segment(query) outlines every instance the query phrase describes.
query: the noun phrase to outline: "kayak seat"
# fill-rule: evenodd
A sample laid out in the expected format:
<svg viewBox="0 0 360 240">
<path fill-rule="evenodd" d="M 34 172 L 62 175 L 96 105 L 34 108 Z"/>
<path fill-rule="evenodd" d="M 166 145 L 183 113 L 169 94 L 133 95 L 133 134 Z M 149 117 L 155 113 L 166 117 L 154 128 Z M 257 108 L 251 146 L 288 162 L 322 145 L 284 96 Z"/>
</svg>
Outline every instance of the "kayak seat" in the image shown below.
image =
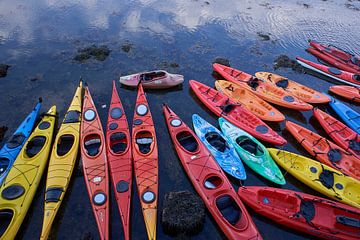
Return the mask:
<svg viewBox="0 0 360 240">
<path fill-rule="evenodd" d="M 5 233 L 9 226 L 12 221 L 12 220 L 14 216 L 14 212 L 12 210 L 8 209 L 5 209 L 0 211 L 0 237 L 1 239 L 4 233 Z"/>
<path fill-rule="evenodd" d="M 121 153 L 125 151 L 127 147 L 126 134 L 122 132 L 119 132 L 115 133 L 110 136 L 111 148 L 114 153 Z"/>
<path fill-rule="evenodd" d="M 219 135 L 218 133 L 214 132 L 208 132 L 210 133 L 206 133 L 205 138 L 209 143 L 209 144 L 215 148 L 219 151 L 221 152 L 225 152 L 225 151 L 228 147 L 227 148 L 226 140 Z"/>
<path fill-rule="evenodd" d="M 46 189 L 45 197 L 45 201 L 48 202 L 56 202 L 60 201 L 60 198 L 63 192 L 64 192 L 63 188 L 59 187 L 53 187 Z"/>
<path fill-rule="evenodd" d="M 232 111 L 235 107 L 237 105 L 231 104 L 226 104 L 221 106 L 220 105 L 220 109 L 225 113 L 228 113 Z"/>
<path fill-rule="evenodd" d="M 336 222 L 344 225 L 360 229 L 360 220 L 358 219 L 348 217 L 341 215 L 337 215 L 336 218 Z"/>
<path fill-rule="evenodd" d="M 99 149 L 101 145 L 101 140 L 98 138 L 94 138 L 96 139 L 91 139 L 87 141 L 85 141 L 84 146 L 86 150 L 88 155 L 91 156 L 95 156 L 99 153 Z"/>
<path fill-rule="evenodd" d="M 219 210 L 224 218 L 231 224 L 234 225 L 238 222 L 241 216 L 241 212 L 240 209 L 236 203 L 233 198 L 228 195 L 226 195 L 219 197 L 216 201 L 216 205 Z"/>
<path fill-rule="evenodd" d="M 127 147 L 127 144 L 122 142 L 118 142 L 120 143 L 113 144 L 111 147 L 112 151 L 115 153 L 121 153 L 125 151 Z"/>
<path fill-rule="evenodd" d="M 139 148 L 139 150 L 142 154 L 146 154 L 150 152 L 151 150 L 151 145 L 153 141 L 153 138 L 149 137 L 146 137 L 142 138 L 138 138 L 137 137 L 136 142 Z"/>
<path fill-rule="evenodd" d="M 288 87 L 289 83 L 288 79 L 283 79 L 279 80 L 277 83 L 276 81 L 276 86 L 286 89 Z"/>
<path fill-rule="evenodd" d="M 255 78 L 253 78 L 251 79 L 246 83 L 253 89 L 256 90 L 259 85 L 259 79 Z"/>
<path fill-rule="evenodd" d="M 32 138 L 26 145 L 25 152 L 27 156 L 31 158 L 38 154 L 44 146 L 46 142 L 46 137 L 40 136 L 39 136 Z"/>
<path fill-rule="evenodd" d="M 334 185 L 334 176 L 332 171 L 327 170 L 323 170 L 320 174 L 319 179 L 318 179 L 322 184 L 324 186 L 329 189 L 332 189 Z"/>
<path fill-rule="evenodd" d="M 355 151 L 360 151 L 360 142 L 359 142 L 355 140 L 350 140 L 349 143 L 349 148 Z"/>
<path fill-rule="evenodd" d="M 304 217 L 307 223 L 311 222 L 314 219 L 316 211 L 315 210 L 315 206 L 313 202 L 311 201 L 307 201 L 301 200 L 300 209 L 299 214 Z"/>
<path fill-rule="evenodd" d="M 12 136 L 6 144 L 8 148 L 12 149 L 22 145 L 26 137 L 25 136 L 23 133 L 19 133 L 12 135 Z"/>
<path fill-rule="evenodd" d="M 81 112 L 79 111 L 74 110 L 67 112 L 67 113 L 63 121 L 63 123 L 73 123 L 80 122 L 80 120 Z"/>
<path fill-rule="evenodd" d="M 358 81 L 360 82 L 360 75 L 358 74 L 354 74 L 353 76 L 353 80 Z"/>
<path fill-rule="evenodd" d="M 58 157 L 59 156 L 63 156 L 67 154 L 71 149 L 73 145 L 75 140 L 73 135 L 63 135 L 59 137 L 57 144 L 57 149 L 56 149 Z"/>
<path fill-rule="evenodd" d="M 183 148 L 190 152 L 196 152 L 198 148 L 198 144 L 196 140 L 193 135 L 188 132 L 181 132 L 176 135 L 177 140 Z"/>
<path fill-rule="evenodd" d="M 259 145 L 250 139 L 246 137 L 247 138 L 242 138 L 240 137 L 236 139 L 236 143 L 242 148 L 248 152 L 255 155 L 263 154 L 263 152 Z"/>
<path fill-rule="evenodd" d="M 340 150 L 338 149 L 331 149 L 327 154 L 330 161 L 334 163 L 335 163 L 339 162 L 342 158 L 342 155 Z"/>
<path fill-rule="evenodd" d="M 155 78 L 158 78 L 163 77 L 167 74 L 165 72 L 161 71 L 153 71 L 155 72 L 151 72 L 140 75 L 140 81 L 149 81 Z"/>
<path fill-rule="evenodd" d="M 9 159 L 4 157 L 0 157 L 0 175 L 1 175 L 5 172 L 9 165 L 10 161 Z"/>
</svg>

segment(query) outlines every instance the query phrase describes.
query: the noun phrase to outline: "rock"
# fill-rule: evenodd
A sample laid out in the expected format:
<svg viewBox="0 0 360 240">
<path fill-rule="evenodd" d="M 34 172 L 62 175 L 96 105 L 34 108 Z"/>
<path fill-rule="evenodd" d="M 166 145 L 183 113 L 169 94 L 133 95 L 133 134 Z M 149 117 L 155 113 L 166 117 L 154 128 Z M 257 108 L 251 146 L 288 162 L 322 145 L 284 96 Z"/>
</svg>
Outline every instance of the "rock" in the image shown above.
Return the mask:
<svg viewBox="0 0 360 240">
<path fill-rule="evenodd" d="M 295 71 L 298 72 L 302 72 L 304 71 L 303 67 L 294 60 L 290 59 L 288 56 L 284 55 L 280 55 L 275 59 L 274 64 L 273 66 L 275 70 L 279 68 L 290 68 Z"/>
<path fill-rule="evenodd" d="M 1 126 L 0 129 L 0 142 L 3 141 L 5 134 L 8 129 L 8 127 L 6 126 Z"/>
<path fill-rule="evenodd" d="M 124 51 L 126 53 L 130 52 L 130 51 L 132 48 L 133 44 L 129 43 L 124 43 L 121 47 L 122 51 Z"/>
<path fill-rule="evenodd" d="M 7 75 L 7 71 L 10 66 L 6 64 L 0 64 L 0 77 L 6 77 Z"/>
<path fill-rule="evenodd" d="M 205 208 L 204 204 L 200 198 L 192 193 L 187 191 L 180 191 L 178 192 L 170 192 L 165 195 L 164 199 L 164 203 L 162 212 L 161 223 L 165 233 L 175 236 L 184 236 L 195 234 L 201 231 L 203 227 L 205 218 Z"/>
<path fill-rule="evenodd" d="M 220 57 L 216 57 L 213 61 L 212 63 L 217 63 L 230 67 L 230 61 L 226 58 Z"/>
<path fill-rule="evenodd" d="M 178 68 L 179 66 L 179 64 L 175 62 L 171 63 L 168 65 L 173 68 Z"/>
<path fill-rule="evenodd" d="M 97 45 L 92 45 L 92 46 L 80 49 L 77 50 L 78 53 L 74 58 L 75 61 L 83 62 L 91 58 L 92 57 L 99 61 L 104 61 L 109 55 L 111 51 L 106 45 L 96 46 Z"/>
<path fill-rule="evenodd" d="M 257 32 L 257 35 L 264 41 L 269 41 L 270 39 L 270 34 L 266 34 L 259 32 Z"/>
<path fill-rule="evenodd" d="M 40 73 L 36 74 L 34 77 L 30 77 L 29 80 L 33 82 L 40 80 L 43 80 L 44 76 L 44 74 L 41 74 Z"/>
</svg>

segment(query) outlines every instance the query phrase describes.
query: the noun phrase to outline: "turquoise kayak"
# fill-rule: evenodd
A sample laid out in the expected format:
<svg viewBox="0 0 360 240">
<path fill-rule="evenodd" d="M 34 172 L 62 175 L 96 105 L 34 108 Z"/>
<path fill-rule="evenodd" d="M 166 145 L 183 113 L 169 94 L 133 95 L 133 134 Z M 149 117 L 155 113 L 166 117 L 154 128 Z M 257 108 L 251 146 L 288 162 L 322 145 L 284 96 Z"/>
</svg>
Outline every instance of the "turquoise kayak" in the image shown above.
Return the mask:
<svg viewBox="0 0 360 240">
<path fill-rule="evenodd" d="M 40 98 L 39 101 L 35 107 L 32 111 L 20 125 L 7 142 L 3 146 L 0 151 L 0 184 L 2 184 L 13 164 L 13 163 L 32 132 L 33 128 L 38 116 L 41 108 L 41 104 L 42 100 Z"/>
<path fill-rule="evenodd" d="M 270 155 L 267 149 L 257 140 L 252 136 L 246 132 L 238 128 L 223 118 L 219 118 L 219 124 L 221 129 L 224 134 L 233 145 L 243 162 L 249 167 L 257 173 L 267 179 L 277 184 L 282 185 L 286 183 L 285 179 L 282 173 Z"/>
<path fill-rule="evenodd" d="M 331 97 L 331 100 L 329 104 L 332 108 L 345 123 L 347 125 L 353 130 L 357 133 L 360 134 L 360 114 L 343 103 Z"/>
<path fill-rule="evenodd" d="M 213 126 L 196 114 L 192 114 L 193 126 L 196 134 L 204 145 L 210 152 L 219 165 L 225 172 L 234 177 L 240 180 L 246 180 L 246 173 L 243 164 L 240 159 L 231 143 L 227 142 L 227 138 L 215 127 Z"/>
</svg>

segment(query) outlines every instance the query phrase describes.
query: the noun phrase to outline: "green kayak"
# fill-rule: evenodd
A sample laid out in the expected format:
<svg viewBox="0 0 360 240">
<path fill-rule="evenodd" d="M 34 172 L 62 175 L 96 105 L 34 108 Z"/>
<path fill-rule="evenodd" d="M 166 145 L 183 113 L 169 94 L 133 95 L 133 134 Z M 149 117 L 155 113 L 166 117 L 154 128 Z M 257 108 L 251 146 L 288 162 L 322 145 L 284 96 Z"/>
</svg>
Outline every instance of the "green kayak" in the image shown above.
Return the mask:
<svg viewBox="0 0 360 240">
<path fill-rule="evenodd" d="M 285 179 L 280 170 L 270 155 L 267 149 L 256 139 L 246 132 L 236 127 L 223 118 L 219 118 L 219 124 L 221 129 L 224 134 L 228 139 L 234 146 L 241 159 L 246 165 L 259 174 L 265 178 L 277 184 L 282 185 L 286 183 Z"/>
</svg>

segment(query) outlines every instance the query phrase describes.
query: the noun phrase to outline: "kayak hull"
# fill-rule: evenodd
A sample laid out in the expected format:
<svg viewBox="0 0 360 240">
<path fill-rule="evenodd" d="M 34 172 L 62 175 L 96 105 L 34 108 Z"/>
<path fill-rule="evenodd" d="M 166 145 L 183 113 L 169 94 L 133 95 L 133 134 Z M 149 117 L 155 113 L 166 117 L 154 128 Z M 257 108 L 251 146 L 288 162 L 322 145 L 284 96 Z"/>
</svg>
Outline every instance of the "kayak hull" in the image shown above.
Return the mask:
<svg viewBox="0 0 360 240">
<path fill-rule="evenodd" d="M 329 91 L 347 99 L 351 101 L 358 102 L 359 104 L 360 100 L 360 91 L 358 87 L 352 86 L 339 85 L 337 86 L 331 86 L 329 89 Z"/>
<path fill-rule="evenodd" d="M 358 134 L 360 134 L 360 114 L 355 111 L 348 106 L 341 102 L 332 98 L 332 100 L 329 104 L 331 107 L 339 116 L 346 124 L 348 126 Z"/>
</svg>

